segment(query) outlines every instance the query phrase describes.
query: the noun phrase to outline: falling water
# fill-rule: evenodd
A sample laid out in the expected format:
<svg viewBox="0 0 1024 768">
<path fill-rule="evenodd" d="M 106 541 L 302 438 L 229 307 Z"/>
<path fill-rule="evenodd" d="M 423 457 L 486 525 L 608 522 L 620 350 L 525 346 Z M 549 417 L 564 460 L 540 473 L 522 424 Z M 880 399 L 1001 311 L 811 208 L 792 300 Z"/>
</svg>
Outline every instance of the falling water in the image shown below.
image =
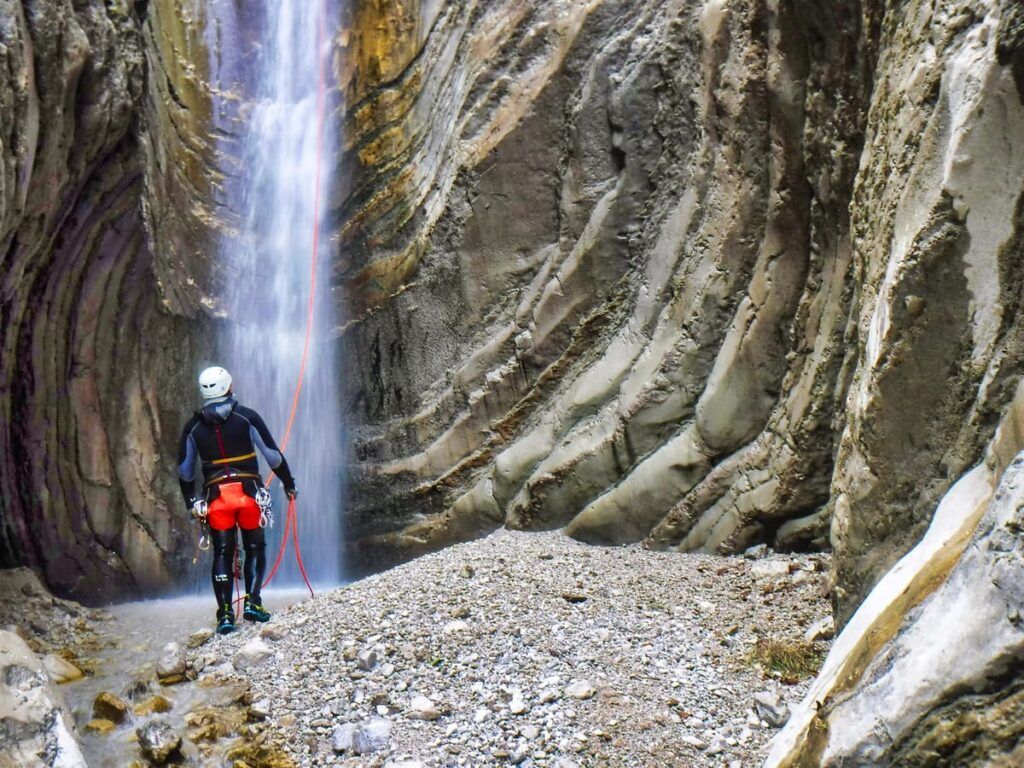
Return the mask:
<svg viewBox="0 0 1024 768">
<path fill-rule="evenodd" d="M 228 317 L 221 345 L 240 402 L 260 411 L 279 443 L 283 442 L 303 357 L 308 303 L 312 291 L 314 306 L 312 338 L 294 425 L 285 453 L 296 476 L 299 491 L 298 518 L 303 560 L 314 582 L 337 583 L 341 573 L 342 432 L 338 394 L 338 362 L 327 332 L 334 325 L 327 288 L 329 250 L 320 239 L 313 280 L 314 233 L 327 186 L 332 130 L 319 119 L 329 113 L 321 87 L 321 66 L 326 73 L 329 39 L 319 0 L 277 0 L 263 4 L 258 24 L 262 30 L 251 73 L 252 106 L 245 124 L 241 148 L 232 148 L 241 161 L 227 190 L 229 206 L 241 214 L 243 232 L 222 242 L 219 262 L 234 276 L 226 297 Z M 277 523 L 268 536 L 268 553 L 272 561 L 285 527 L 285 503 L 279 482 L 274 484 Z M 299 576 L 294 557 L 288 554 L 276 583 L 293 583 Z M 234 2 L 217 3 L 220 22 L 237 23 L 222 15 L 242 13 Z"/>
</svg>

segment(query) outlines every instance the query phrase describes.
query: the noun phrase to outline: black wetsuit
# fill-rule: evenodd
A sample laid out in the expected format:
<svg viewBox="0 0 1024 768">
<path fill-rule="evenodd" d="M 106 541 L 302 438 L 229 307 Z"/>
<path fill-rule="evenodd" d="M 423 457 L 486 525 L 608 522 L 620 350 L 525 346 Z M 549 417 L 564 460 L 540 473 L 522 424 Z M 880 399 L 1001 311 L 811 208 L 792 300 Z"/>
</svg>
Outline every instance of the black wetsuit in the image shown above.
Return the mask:
<svg viewBox="0 0 1024 768">
<path fill-rule="evenodd" d="M 179 483 L 186 507 L 190 509 L 197 498 L 196 489 L 200 464 L 206 501 L 217 499 L 220 482 L 241 482 L 246 493 L 254 498 L 262 483 L 256 452 L 260 452 L 284 486 L 286 492 L 295 490 L 295 482 L 288 465 L 262 418 L 253 410 L 240 405 L 229 395 L 208 403 L 189 420 L 182 433 L 179 452 Z M 231 572 L 235 555 L 236 538 L 235 529 L 223 531 L 210 530 L 214 553 L 212 572 L 213 587 L 220 612 L 231 604 L 232 592 Z M 258 527 L 252 530 L 241 530 L 245 551 L 244 573 L 246 594 L 258 604 L 266 563 L 264 529 Z"/>
</svg>

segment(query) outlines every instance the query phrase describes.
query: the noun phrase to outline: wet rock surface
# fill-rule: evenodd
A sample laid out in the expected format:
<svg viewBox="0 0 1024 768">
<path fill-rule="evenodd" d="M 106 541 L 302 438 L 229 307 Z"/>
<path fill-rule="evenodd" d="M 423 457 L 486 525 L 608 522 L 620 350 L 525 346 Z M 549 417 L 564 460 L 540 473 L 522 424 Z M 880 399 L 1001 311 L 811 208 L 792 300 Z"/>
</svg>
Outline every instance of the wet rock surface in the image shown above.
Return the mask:
<svg viewBox="0 0 1024 768">
<path fill-rule="evenodd" d="M 289 628 L 288 636 L 274 643 L 274 655 L 251 672 L 254 699 L 267 701 L 267 737 L 300 765 L 388 765 L 417 760 L 423 765 L 632 766 L 754 764 L 774 727 L 756 710 L 755 693 L 771 698 L 773 717 L 806 691 L 807 679 L 785 683 L 750 661 L 758 637 L 799 643 L 805 629 L 830 612 L 824 594 L 828 558 L 768 555 L 763 562 L 779 561 L 787 566 L 769 579 L 753 576 L 747 559 L 656 553 L 637 548 L 590 548 L 558 535 L 504 532 L 473 543 L 458 545 L 318 597 L 274 616 L 271 624 Z M 566 589 L 587 591 L 588 601 L 568 604 L 561 596 Z M 223 640 L 226 655 L 252 641 L 244 635 Z M 465 628 L 446 632 L 456 614 L 465 616 Z M 379 662 L 367 669 L 359 657 L 371 650 Z M 475 571 L 472 580 L 459 576 L 467 565 Z"/>
</svg>

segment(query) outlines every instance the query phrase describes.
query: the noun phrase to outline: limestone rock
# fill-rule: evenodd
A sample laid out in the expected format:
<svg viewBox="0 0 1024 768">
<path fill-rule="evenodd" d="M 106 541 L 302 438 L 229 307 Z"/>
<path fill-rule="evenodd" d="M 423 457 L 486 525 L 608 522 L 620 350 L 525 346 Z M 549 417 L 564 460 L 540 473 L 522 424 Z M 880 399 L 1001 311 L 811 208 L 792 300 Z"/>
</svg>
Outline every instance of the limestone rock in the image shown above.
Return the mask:
<svg viewBox="0 0 1024 768">
<path fill-rule="evenodd" d="M 165 645 L 157 662 L 156 672 L 159 679 L 178 678 L 186 673 L 187 661 L 185 649 L 178 642 L 172 642 Z"/>
<path fill-rule="evenodd" d="M 15 766 L 54 766 L 58 768 L 86 768 L 86 763 L 77 743 L 73 729 L 73 721 L 65 709 L 59 691 L 51 682 L 42 664 L 22 638 L 12 632 L 0 630 L 0 722 L 17 723 L 16 727 L 0 727 L 0 753 Z"/>
<path fill-rule="evenodd" d="M 240 671 L 244 671 L 263 663 L 273 655 L 273 649 L 265 642 L 259 638 L 254 638 L 247 641 L 232 657 L 232 664 L 235 669 Z"/>
<path fill-rule="evenodd" d="M 575 680 L 565 690 L 565 695 L 575 699 L 583 700 L 591 698 L 595 695 L 596 691 L 595 687 L 587 680 Z"/>
<path fill-rule="evenodd" d="M 352 735 L 352 752 L 359 755 L 371 754 L 384 748 L 390 739 L 393 723 L 385 718 L 373 718 L 365 722 L 359 724 Z"/>
<path fill-rule="evenodd" d="M 213 630 L 206 628 L 191 633 L 188 639 L 187 646 L 190 649 L 195 649 L 201 647 L 211 640 L 214 636 Z"/>
<path fill-rule="evenodd" d="M 48 674 L 54 682 L 61 684 L 78 680 L 84 677 L 84 673 L 75 665 L 58 655 L 50 653 L 43 657 L 42 662 Z"/>
</svg>

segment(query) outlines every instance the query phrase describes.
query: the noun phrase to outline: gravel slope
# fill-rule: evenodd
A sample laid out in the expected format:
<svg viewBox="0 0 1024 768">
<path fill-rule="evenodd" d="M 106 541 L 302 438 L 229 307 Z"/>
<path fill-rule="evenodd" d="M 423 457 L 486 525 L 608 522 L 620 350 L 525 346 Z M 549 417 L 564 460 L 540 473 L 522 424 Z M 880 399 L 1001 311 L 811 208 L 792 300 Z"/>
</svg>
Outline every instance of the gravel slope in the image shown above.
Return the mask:
<svg viewBox="0 0 1024 768">
<path fill-rule="evenodd" d="M 482 540 L 455 546 L 329 593 L 279 614 L 266 628 L 248 628 L 204 647 L 206 674 L 221 674 L 229 662 L 252 677 L 254 709 L 267 711 L 269 738 L 302 765 L 393 766 L 686 766 L 754 765 L 774 730 L 754 714 L 753 694 L 777 689 L 790 704 L 805 693 L 806 683 L 782 684 L 748 661 L 757 638 L 799 640 L 809 626 L 830 613 L 823 589 L 827 557 L 770 556 L 762 560 L 648 552 L 638 547 L 602 548 L 582 545 L 558 534 L 501 532 Z"/>
</svg>

